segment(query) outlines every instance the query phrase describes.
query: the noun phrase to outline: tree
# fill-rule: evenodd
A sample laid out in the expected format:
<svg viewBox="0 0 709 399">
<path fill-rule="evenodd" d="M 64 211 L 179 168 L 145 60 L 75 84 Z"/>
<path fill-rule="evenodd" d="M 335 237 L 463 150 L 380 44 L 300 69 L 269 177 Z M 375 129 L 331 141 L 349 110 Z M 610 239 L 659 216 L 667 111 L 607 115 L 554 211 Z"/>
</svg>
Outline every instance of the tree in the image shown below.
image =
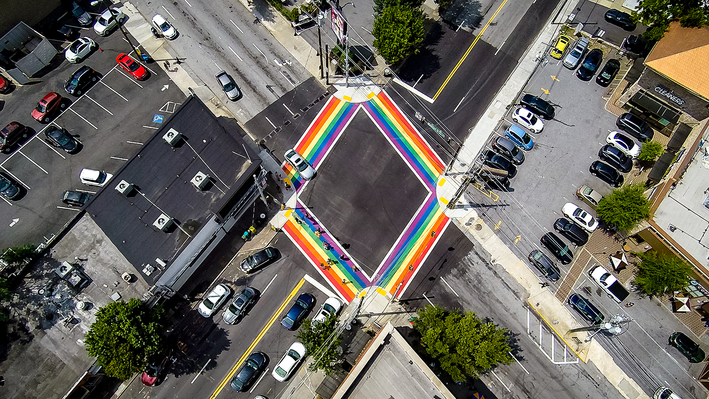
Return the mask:
<svg viewBox="0 0 709 399">
<path fill-rule="evenodd" d="M 306 349 L 306 353 L 313 359 L 309 367 L 309 371 L 323 370 L 327 376 L 335 371 L 342 361 L 342 356 L 340 347 L 341 337 L 336 330 L 337 317 L 331 314 L 326 320 L 321 323 L 313 323 L 311 319 L 307 319 L 303 322 L 297 337 L 302 342 Z"/>
<path fill-rule="evenodd" d="M 85 337 L 86 348 L 89 355 L 97 358 L 97 362 L 104 368 L 107 375 L 123 380 L 144 369 L 148 359 L 160 353 L 163 349 L 164 340 L 161 334 L 165 329 L 165 316 L 162 307 L 150 308 L 144 303 L 137 299 L 131 299 L 127 302 L 123 301 L 111 303 L 99 309 L 96 315 L 96 320 L 91 326 Z"/>
<path fill-rule="evenodd" d="M 21 264 L 22 263 L 33 258 L 37 254 L 35 246 L 31 244 L 27 244 L 23 246 L 12 247 L 5 249 L 0 257 L 3 261 L 9 265 Z"/>
<path fill-rule="evenodd" d="M 659 156 L 663 154 L 664 150 L 663 145 L 659 143 L 651 141 L 647 141 L 642 143 L 641 151 L 638 157 L 638 160 L 643 161 L 647 161 L 651 162 L 656 160 Z"/>
<path fill-rule="evenodd" d="M 375 39 L 373 44 L 383 58 L 390 64 L 394 64 L 410 55 L 418 53 L 418 48 L 423 41 L 425 33 L 424 24 L 424 14 L 420 9 L 408 8 L 401 6 L 387 7 L 381 13 L 376 15 L 372 33 Z"/>
<path fill-rule="evenodd" d="M 650 40 L 658 40 L 662 38 L 669 27 L 671 21 L 679 21 L 682 27 L 701 27 L 709 23 L 709 7 L 705 5 L 704 0 L 641 0 L 634 15 L 635 20 L 649 27 L 644 36 Z"/>
<path fill-rule="evenodd" d="M 9 284 L 8 280 L 4 278 L 0 278 L 0 301 L 4 301 L 10 299 L 11 296 L 10 291 Z M 0 323 L 6 323 L 9 319 L 9 312 L 5 307 L 0 307 Z"/>
<path fill-rule="evenodd" d="M 514 361 L 508 353 L 512 350 L 508 344 L 507 329 L 498 328 L 492 323 L 485 323 L 472 312 L 447 311 L 438 306 L 428 306 L 418 311 L 418 317 L 414 322 L 414 329 L 421 337 L 421 344 L 427 354 L 439 362 L 442 370 L 450 375 L 454 382 L 461 382 L 469 378 L 476 378 L 483 372 L 500 363 L 510 363 Z"/>
<path fill-rule="evenodd" d="M 691 266 L 679 258 L 673 255 L 665 255 L 652 251 L 644 253 L 635 253 L 641 260 L 635 280 L 635 284 L 647 295 L 655 295 L 682 289 L 688 285 L 690 279 L 689 274 L 691 270 Z"/>
<path fill-rule="evenodd" d="M 379 14 L 385 9 L 391 7 L 401 6 L 405 8 L 419 8 L 423 4 L 424 0 L 374 0 L 374 7 L 373 7 L 375 14 Z"/>
<path fill-rule="evenodd" d="M 454 0 L 434 0 L 434 1 L 439 7 L 439 12 L 438 10 L 439 15 L 444 14 L 452 4 Z"/>
<path fill-rule="evenodd" d="M 609 195 L 602 198 L 596 210 L 598 217 L 610 226 L 620 230 L 627 231 L 631 229 L 640 221 L 649 218 L 650 214 L 650 203 L 644 195 L 644 186 L 641 184 L 631 184 L 615 190 Z"/>
</svg>

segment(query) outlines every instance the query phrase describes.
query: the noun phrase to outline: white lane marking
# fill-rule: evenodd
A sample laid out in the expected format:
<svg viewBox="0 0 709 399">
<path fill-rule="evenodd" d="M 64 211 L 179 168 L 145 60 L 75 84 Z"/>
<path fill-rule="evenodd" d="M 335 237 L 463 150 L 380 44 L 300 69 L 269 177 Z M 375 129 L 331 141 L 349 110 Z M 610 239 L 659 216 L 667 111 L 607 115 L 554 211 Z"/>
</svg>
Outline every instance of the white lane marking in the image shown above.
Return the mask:
<svg viewBox="0 0 709 399">
<path fill-rule="evenodd" d="M 268 57 L 257 47 L 255 43 L 252 43 L 252 44 L 266 59 L 267 64 L 269 61 L 268 62 Z"/>
<path fill-rule="evenodd" d="M 193 384 L 195 380 L 199 377 L 204 370 L 211 361 L 211 357 L 210 359 L 208 359 L 208 360 L 200 371 L 194 378 L 191 383 L 192 384 Z"/>
<path fill-rule="evenodd" d="M 277 273 L 270 281 L 267 285 L 261 292 L 261 297 L 271 285 L 273 283 L 277 276 Z"/>
<path fill-rule="evenodd" d="M 156 130 L 160 128 L 159 127 L 147 126 L 146 127 L 145 125 L 141 127 L 145 128 L 152 129 Z"/>
<path fill-rule="evenodd" d="M 460 297 L 458 293 L 442 278 L 444 277 L 440 277 L 441 281 L 443 281 L 446 286 L 458 297 Z"/>
<path fill-rule="evenodd" d="M 64 159 L 66 159 L 67 158 L 63 154 L 58 151 L 57 151 L 55 147 L 48 143 L 44 140 L 39 139 L 40 143 L 41 142 L 52 150 L 58 155 Z"/>
<path fill-rule="evenodd" d="M 519 365 L 527 374 L 531 374 L 528 371 L 519 361 L 511 352 L 508 352 L 508 353 Z"/>
<path fill-rule="evenodd" d="M 291 114 L 292 117 L 294 114 L 288 107 L 286 104 L 282 104 L 287 111 Z"/>
<path fill-rule="evenodd" d="M 267 117 L 264 118 L 272 125 L 275 130 L 276 127 L 274 123 L 273 125 L 273 122 Z"/>
<path fill-rule="evenodd" d="M 270 368 L 267 368 L 262 374 L 260 378 L 254 384 L 249 392 L 250 394 L 253 393 L 253 392 L 256 387 L 266 375 Z"/>
<path fill-rule="evenodd" d="M 114 156 L 111 156 L 110 159 L 113 159 L 123 161 L 128 161 L 128 159 L 127 158 L 123 158 Z"/>
<path fill-rule="evenodd" d="M 213 61 L 214 64 L 220 72 L 221 71 L 223 70 L 217 63 Z"/>
<path fill-rule="evenodd" d="M 81 208 L 66 207 L 62 206 L 57 206 L 58 209 L 71 210 L 76 212 L 80 212 L 81 210 Z"/>
<path fill-rule="evenodd" d="M 0 166 L 0 167 L 16 181 L 23 185 L 26 189 L 30 190 L 31 188 L 11 172 L 4 167 L 5 166 Z"/>
<path fill-rule="evenodd" d="M 117 69 L 116 71 L 124 76 L 132 82 L 138 86 L 139 86 L 142 90 L 143 86 L 139 84 L 135 78 L 131 76 L 130 77 L 121 70 L 119 70 Z"/>
<path fill-rule="evenodd" d="M 293 87 L 296 87 L 295 83 L 292 81 L 290 77 L 286 75 L 283 71 L 279 71 L 285 79 L 291 83 Z"/>
<path fill-rule="evenodd" d="M 320 283 L 318 281 L 311 277 L 307 274 L 305 274 L 303 278 L 318 289 L 330 297 L 334 297 L 337 296 L 341 298 L 344 302 L 342 303 L 347 303 L 346 299 L 337 293 L 337 294 L 333 292 Z"/>
<path fill-rule="evenodd" d="M 139 145 L 143 145 L 143 143 L 139 142 L 138 142 L 127 140 L 126 142 L 129 144 Z"/>
<path fill-rule="evenodd" d="M 186 4 L 187 2 L 188 6 L 192 7 L 192 5 L 186 0 L 184 0 Z"/>
<path fill-rule="evenodd" d="M 98 130 L 99 129 L 85 118 L 72 109 L 68 109 L 76 115 L 78 116 L 88 124 L 94 128 L 96 130 Z"/>
<path fill-rule="evenodd" d="M 115 90 L 106 84 L 102 79 L 100 82 L 105 86 L 112 91 L 117 95 L 127 102 L 128 102 L 128 99 L 123 96 Z"/>
<path fill-rule="evenodd" d="M 240 61 L 244 61 L 243 60 L 229 45 L 228 47 L 237 58 L 239 58 Z"/>
<path fill-rule="evenodd" d="M 170 17 L 174 20 L 175 20 L 175 17 L 163 6 L 161 6 Z"/>
<path fill-rule="evenodd" d="M 107 109 L 95 100 L 87 95 L 83 96 L 86 98 L 87 98 L 93 102 L 109 114 L 111 115 L 115 115 Z"/>
<path fill-rule="evenodd" d="M 491 370 L 491 372 L 498 380 L 508 391 L 509 392 L 511 392 L 510 388 L 506 385 L 504 383 L 497 375 L 494 371 Z"/>
<path fill-rule="evenodd" d="M 237 25 L 234 21 L 230 19 L 230 21 L 242 34 L 244 33 Z"/>
<path fill-rule="evenodd" d="M 41 170 L 46 174 L 48 174 L 48 172 L 40 166 L 30 158 L 26 155 L 20 151 L 19 150 L 15 152 L 17 152 L 19 153 Z"/>
<path fill-rule="evenodd" d="M 8 205 L 14 206 L 8 199 L 3 196 L 0 196 Z M 9 226 L 12 227 L 13 227 L 16 222 L 16 220 L 20 220 L 18 219 L 13 219 L 13 223 L 12 221 Z"/>
<path fill-rule="evenodd" d="M 425 292 L 422 294 L 423 296 L 431 306 L 435 306 L 433 302 L 427 297 Z"/>
</svg>

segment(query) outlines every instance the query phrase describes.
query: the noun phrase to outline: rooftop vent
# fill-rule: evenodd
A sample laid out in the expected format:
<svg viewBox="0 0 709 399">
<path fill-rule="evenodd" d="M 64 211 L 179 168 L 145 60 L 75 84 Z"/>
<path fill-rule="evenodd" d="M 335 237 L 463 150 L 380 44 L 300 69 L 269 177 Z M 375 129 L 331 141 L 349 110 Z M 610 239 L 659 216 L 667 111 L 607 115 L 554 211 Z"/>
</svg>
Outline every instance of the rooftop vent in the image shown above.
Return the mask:
<svg viewBox="0 0 709 399">
<path fill-rule="evenodd" d="M 126 196 L 128 196 L 132 191 L 134 187 L 133 184 L 129 183 L 124 180 L 121 180 L 121 181 L 115 188 L 118 192 Z"/>
<path fill-rule="evenodd" d="M 169 216 L 165 214 L 161 214 L 155 221 L 153 224 L 153 226 L 162 231 L 165 232 L 170 228 L 173 222 L 173 219 L 169 217 Z"/>
<path fill-rule="evenodd" d="M 73 265 L 65 261 L 60 265 L 60 266 L 55 269 L 56 274 L 60 276 L 58 277 L 64 278 L 70 274 L 74 269 Z"/>
<path fill-rule="evenodd" d="M 197 172 L 197 173 L 193 178 L 191 181 L 193 185 L 199 189 L 200 190 L 204 190 L 204 189 L 209 182 L 209 176 L 202 172 Z"/>
<path fill-rule="evenodd" d="M 182 138 L 182 134 L 177 131 L 173 128 L 170 128 L 167 133 L 163 136 L 163 139 L 170 145 L 174 147 L 181 139 Z"/>
</svg>

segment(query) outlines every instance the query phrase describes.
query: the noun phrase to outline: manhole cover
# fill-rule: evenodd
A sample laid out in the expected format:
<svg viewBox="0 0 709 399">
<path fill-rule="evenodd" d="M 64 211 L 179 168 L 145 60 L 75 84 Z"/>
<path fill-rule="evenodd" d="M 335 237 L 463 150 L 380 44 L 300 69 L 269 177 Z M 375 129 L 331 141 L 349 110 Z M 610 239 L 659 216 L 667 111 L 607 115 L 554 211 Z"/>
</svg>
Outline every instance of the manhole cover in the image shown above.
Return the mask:
<svg viewBox="0 0 709 399">
<path fill-rule="evenodd" d="M 480 231 L 482 229 L 482 225 L 480 224 L 476 224 L 475 226 L 475 230 Z"/>
</svg>

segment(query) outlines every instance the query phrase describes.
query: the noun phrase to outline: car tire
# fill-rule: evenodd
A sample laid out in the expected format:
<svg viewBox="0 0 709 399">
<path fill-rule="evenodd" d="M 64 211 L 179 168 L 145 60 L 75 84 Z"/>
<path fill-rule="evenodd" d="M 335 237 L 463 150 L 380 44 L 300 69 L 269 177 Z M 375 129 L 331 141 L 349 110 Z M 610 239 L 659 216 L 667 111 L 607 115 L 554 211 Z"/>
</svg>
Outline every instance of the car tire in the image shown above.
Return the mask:
<svg viewBox="0 0 709 399">
<path fill-rule="evenodd" d="M 61 102 L 59 107 L 61 108 L 59 109 L 63 109 L 66 108 L 66 103 L 62 102 Z"/>
<path fill-rule="evenodd" d="M 49 117 L 44 117 L 46 118 L 43 118 L 41 122 L 47 124 L 45 123 L 49 123 L 50 119 Z"/>
<path fill-rule="evenodd" d="M 97 81 L 97 77 L 95 76 L 93 76 L 91 80 L 92 82 L 96 82 Z"/>
<path fill-rule="evenodd" d="M 76 96 L 80 96 L 82 92 L 81 90 L 76 90 L 75 93 Z"/>
</svg>

